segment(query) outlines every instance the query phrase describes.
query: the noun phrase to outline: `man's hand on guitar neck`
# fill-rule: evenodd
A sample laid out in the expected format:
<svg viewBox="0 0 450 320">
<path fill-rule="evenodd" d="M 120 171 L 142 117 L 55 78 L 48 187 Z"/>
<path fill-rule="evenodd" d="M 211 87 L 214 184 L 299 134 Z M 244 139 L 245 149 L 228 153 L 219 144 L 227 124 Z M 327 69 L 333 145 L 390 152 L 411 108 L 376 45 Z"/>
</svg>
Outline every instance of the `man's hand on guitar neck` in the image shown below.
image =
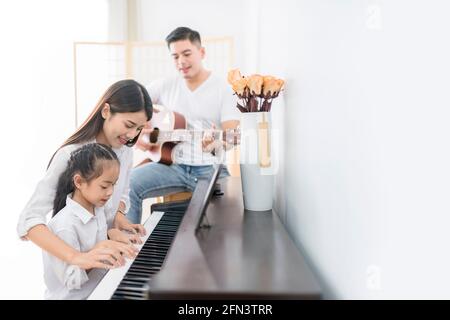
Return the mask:
<svg viewBox="0 0 450 320">
<path fill-rule="evenodd" d="M 211 129 L 204 131 L 202 142 L 202 148 L 203 152 L 218 153 L 216 152 L 223 149 L 228 150 L 236 144 L 230 143 L 225 140 L 224 142 L 221 132 L 219 133 L 221 134 L 219 138 L 215 137 L 215 132 L 217 136 L 217 131 L 214 122 Z M 231 120 L 229 121 L 225 121 L 221 123 L 222 130 L 225 132 L 229 130 L 236 130 L 240 122 L 236 120 Z"/>
<path fill-rule="evenodd" d="M 203 152 L 212 152 L 216 147 L 215 143 L 214 145 L 215 140 L 214 136 L 214 132 L 216 129 L 216 127 L 214 123 L 213 123 L 211 129 L 204 130 L 202 140 L 202 148 Z"/>
</svg>

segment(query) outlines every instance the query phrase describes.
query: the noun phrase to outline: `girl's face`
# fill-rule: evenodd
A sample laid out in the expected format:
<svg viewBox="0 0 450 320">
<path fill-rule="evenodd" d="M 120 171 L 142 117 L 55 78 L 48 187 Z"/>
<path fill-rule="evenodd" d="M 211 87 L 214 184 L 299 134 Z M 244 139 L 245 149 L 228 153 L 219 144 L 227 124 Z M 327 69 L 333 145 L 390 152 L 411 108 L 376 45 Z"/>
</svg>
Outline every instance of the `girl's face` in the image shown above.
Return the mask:
<svg viewBox="0 0 450 320">
<path fill-rule="evenodd" d="M 109 105 L 105 103 L 105 106 L 102 110 L 102 115 L 105 120 L 103 127 L 103 133 L 106 140 L 104 143 L 108 144 L 113 148 L 118 148 L 129 142 L 127 141 L 133 139 L 140 133 L 147 121 L 147 117 L 144 110 L 138 112 L 120 113 L 111 114 Z"/>
<path fill-rule="evenodd" d="M 103 170 L 102 174 L 98 177 L 88 182 L 83 179 L 80 175 L 76 174 L 74 177 L 74 181 L 77 188 L 87 203 L 96 207 L 100 207 L 104 206 L 109 199 L 113 193 L 115 183 L 118 179 L 120 170 L 119 163 L 114 160 L 99 160 L 102 162 L 98 164 L 103 166 Z"/>
</svg>

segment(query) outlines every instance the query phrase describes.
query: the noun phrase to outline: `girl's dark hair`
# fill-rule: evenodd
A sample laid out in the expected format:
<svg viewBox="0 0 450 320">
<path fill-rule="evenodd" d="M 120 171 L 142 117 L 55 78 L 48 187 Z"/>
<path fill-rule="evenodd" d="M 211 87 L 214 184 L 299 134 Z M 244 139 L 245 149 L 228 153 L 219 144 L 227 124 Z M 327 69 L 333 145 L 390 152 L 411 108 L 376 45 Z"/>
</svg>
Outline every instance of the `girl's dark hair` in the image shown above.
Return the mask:
<svg viewBox="0 0 450 320">
<path fill-rule="evenodd" d="M 69 137 L 58 150 L 63 147 L 68 145 L 81 143 L 93 140 L 103 128 L 104 121 L 101 112 L 106 102 L 110 105 L 110 110 L 112 114 L 118 113 L 137 112 L 144 110 L 147 116 L 147 120 L 151 119 L 153 111 L 153 107 L 151 99 L 145 87 L 134 80 L 128 79 L 116 82 L 109 87 L 100 99 L 92 112 L 76 132 Z M 140 133 L 133 139 L 128 141 L 125 145 L 131 147 L 137 142 Z M 49 166 L 56 153 L 54 153 L 48 165 Z"/>
<path fill-rule="evenodd" d="M 82 178 L 88 182 L 100 176 L 103 172 L 103 168 L 102 161 L 106 160 L 119 162 L 118 158 L 114 151 L 109 147 L 103 144 L 95 143 L 89 143 L 72 152 L 66 169 L 60 176 L 57 185 L 56 193 L 53 206 L 53 216 L 55 216 L 60 210 L 66 206 L 66 199 L 68 194 L 74 192 L 75 188 L 73 180 L 74 175 L 78 173 Z"/>
</svg>

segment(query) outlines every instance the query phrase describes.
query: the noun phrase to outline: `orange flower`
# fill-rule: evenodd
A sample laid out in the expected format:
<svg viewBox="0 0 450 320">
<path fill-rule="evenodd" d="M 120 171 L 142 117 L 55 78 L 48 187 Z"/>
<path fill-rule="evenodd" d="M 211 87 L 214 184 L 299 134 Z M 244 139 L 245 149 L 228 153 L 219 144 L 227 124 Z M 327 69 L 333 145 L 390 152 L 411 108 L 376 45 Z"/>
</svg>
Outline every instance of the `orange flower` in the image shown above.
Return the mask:
<svg viewBox="0 0 450 320">
<path fill-rule="evenodd" d="M 271 76 L 266 76 L 264 77 L 263 90 L 263 95 L 266 96 L 269 94 L 272 96 L 278 93 L 281 89 L 284 84 L 284 81 Z"/>
<path fill-rule="evenodd" d="M 242 95 L 244 94 L 245 89 L 247 85 L 247 79 L 245 78 L 241 78 L 238 80 L 234 80 L 234 82 L 232 84 L 232 88 L 237 94 Z"/>
<path fill-rule="evenodd" d="M 257 95 L 260 95 L 261 93 L 263 82 L 264 81 L 262 76 L 256 74 L 249 77 L 248 78 L 248 86 L 250 90 L 250 93 Z"/>
<path fill-rule="evenodd" d="M 240 73 L 239 69 L 233 69 L 228 72 L 228 80 L 229 84 L 233 85 L 234 82 L 239 80 L 242 79 L 241 73 Z"/>
</svg>

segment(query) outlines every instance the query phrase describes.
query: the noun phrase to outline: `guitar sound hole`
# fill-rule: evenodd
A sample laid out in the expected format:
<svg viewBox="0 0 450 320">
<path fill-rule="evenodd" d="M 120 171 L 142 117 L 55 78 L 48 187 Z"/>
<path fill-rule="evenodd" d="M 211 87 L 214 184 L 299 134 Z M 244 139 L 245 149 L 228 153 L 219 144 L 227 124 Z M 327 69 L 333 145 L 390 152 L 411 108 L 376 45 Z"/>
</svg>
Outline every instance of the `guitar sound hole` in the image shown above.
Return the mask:
<svg viewBox="0 0 450 320">
<path fill-rule="evenodd" d="M 159 132 L 159 128 L 154 128 L 154 129 L 149 135 L 149 139 L 151 143 L 156 143 L 158 140 Z"/>
</svg>

